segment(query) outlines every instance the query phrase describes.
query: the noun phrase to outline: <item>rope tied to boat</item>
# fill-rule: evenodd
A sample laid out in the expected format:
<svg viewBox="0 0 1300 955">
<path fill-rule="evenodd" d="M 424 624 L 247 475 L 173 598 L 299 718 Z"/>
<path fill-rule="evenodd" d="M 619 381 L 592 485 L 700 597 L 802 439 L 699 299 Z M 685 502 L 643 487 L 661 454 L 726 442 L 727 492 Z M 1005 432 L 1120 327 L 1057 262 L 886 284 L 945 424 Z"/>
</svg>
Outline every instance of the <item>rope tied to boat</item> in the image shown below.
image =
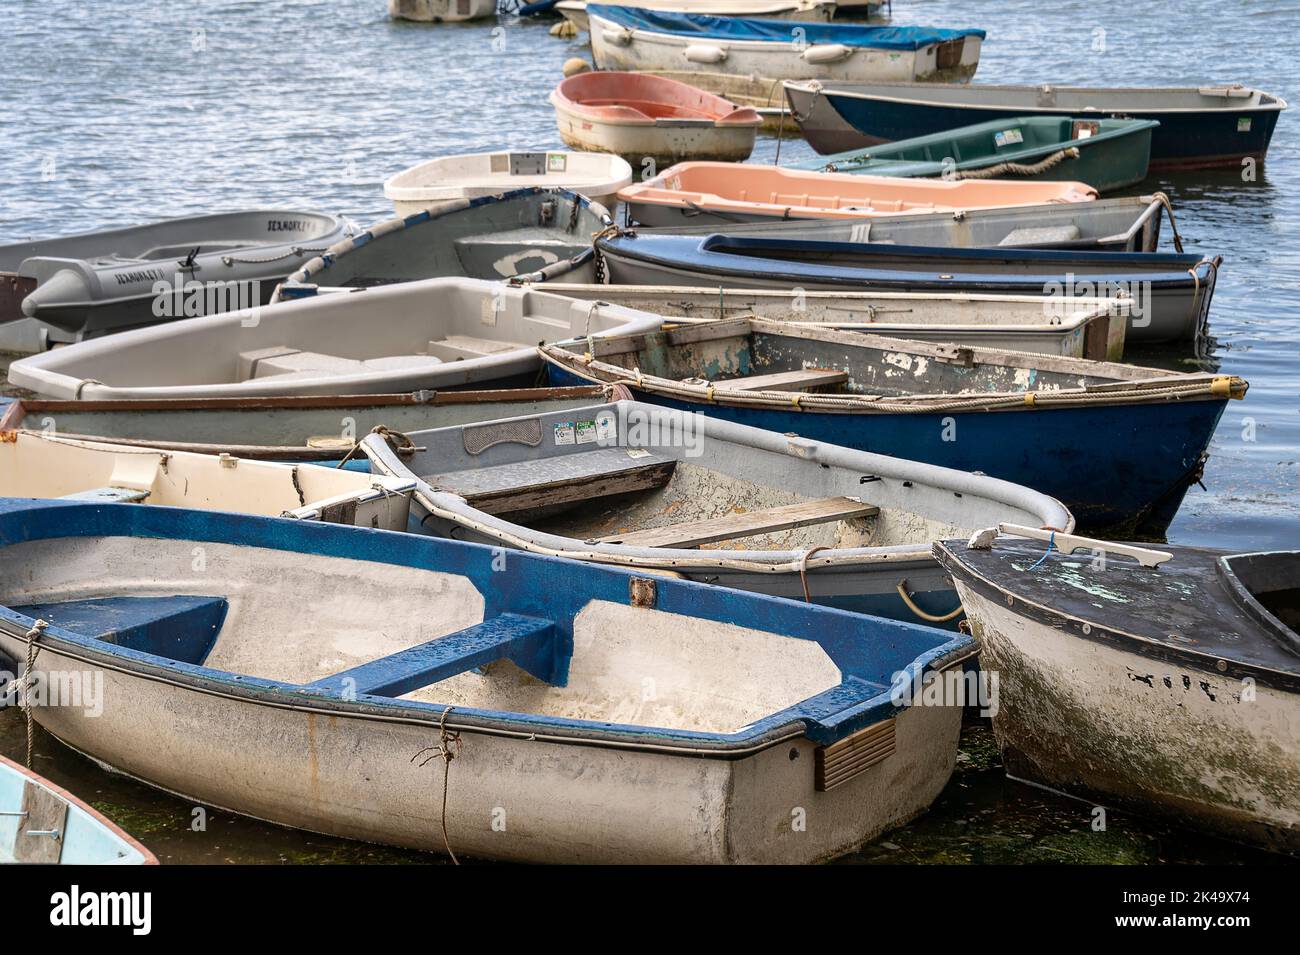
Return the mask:
<svg viewBox="0 0 1300 955">
<path fill-rule="evenodd" d="M 824 550 L 834 550 L 835 548 L 829 545 L 817 545 L 804 551 L 799 562 L 799 574 L 804 598 L 806 603 L 811 603 L 811 596 L 807 573 L 808 567 L 807 568 L 809 558 L 816 552 Z"/>
<path fill-rule="evenodd" d="M 896 586 L 896 590 L 906 606 L 912 613 L 922 620 L 933 623 L 945 623 L 955 619 L 962 614 L 963 608 L 960 602 L 955 610 L 943 615 L 934 615 L 925 611 L 917 605 L 906 589 L 907 579 L 903 578 Z"/>
<path fill-rule="evenodd" d="M 979 169 L 955 171 L 954 177 L 959 180 L 979 180 L 997 178 L 1006 175 L 1033 176 L 1048 171 L 1068 159 L 1076 159 L 1080 156 L 1079 148 L 1071 146 L 1058 151 L 1033 164 L 1023 164 L 1012 162 L 1005 162 Z"/>
<path fill-rule="evenodd" d="M 1153 198 L 1161 204 L 1168 216 L 1173 234 L 1173 242 L 1176 250 L 1179 254 L 1184 252 L 1181 236 L 1178 230 L 1174 215 L 1172 203 L 1168 195 L 1162 191 L 1159 191 L 1154 194 Z"/>
<path fill-rule="evenodd" d="M 449 769 L 452 760 L 461 754 L 461 735 L 458 731 L 449 733 L 446 727 L 446 718 L 454 707 L 449 705 L 442 712 L 439 722 L 440 741 L 438 745 L 422 749 L 411 758 L 412 764 L 424 756 L 419 763 L 420 769 L 436 759 L 443 759 L 444 768 L 443 787 L 441 805 L 441 828 L 445 849 L 453 864 L 459 865 L 459 861 L 450 845 L 447 826 L 447 808 L 449 781 Z"/>
<path fill-rule="evenodd" d="M 26 751 L 25 764 L 28 769 L 33 768 L 34 750 L 34 719 L 30 694 L 32 674 L 39 648 L 36 641 L 48 626 L 47 620 L 37 619 L 32 627 L 25 635 L 26 651 L 24 669 L 21 678 L 10 683 L 10 688 L 18 687 L 19 693 L 19 704 L 25 714 L 26 728 Z"/>
<path fill-rule="evenodd" d="M 1040 558 L 1032 565 L 1028 568 L 1026 572 L 1032 572 L 1042 565 L 1055 547 L 1055 537 L 1056 529 L 1052 527 L 1049 537 L 1048 545 L 1046 550 Z"/>
<path fill-rule="evenodd" d="M 385 438 L 397 454 L 411 454 L 423 449 L 415 444 L 408 434 L 378 424 L 368 433 L 379 435 Z M 342 469 L 356 454 L 361 449 L 362 445 L 359 440 L 336 465 L 334 469 Z"/>
<path fill-rule="evenodd" d="M 295 246 L 278 255 L 257 258 L 226 255 L 221 257 L 222 263 L 228 267 L 238 264 L 256 265 L 269 263 L 292 257 L 300 257 L 307 254 L 315 255 L 327 251 L 329 247 L 307 247 Z"/>
<path fill-rule="evenodd" d="M 625 237 L 635 237 L 635 231 L 621 226 L 611 220 L 605 227 L 592 235 L 592 246 L 596 284 L 607 284 L 607 272 L 604 254 L 599 247 L 599 241 L 603 239 Z"/>
</svg>

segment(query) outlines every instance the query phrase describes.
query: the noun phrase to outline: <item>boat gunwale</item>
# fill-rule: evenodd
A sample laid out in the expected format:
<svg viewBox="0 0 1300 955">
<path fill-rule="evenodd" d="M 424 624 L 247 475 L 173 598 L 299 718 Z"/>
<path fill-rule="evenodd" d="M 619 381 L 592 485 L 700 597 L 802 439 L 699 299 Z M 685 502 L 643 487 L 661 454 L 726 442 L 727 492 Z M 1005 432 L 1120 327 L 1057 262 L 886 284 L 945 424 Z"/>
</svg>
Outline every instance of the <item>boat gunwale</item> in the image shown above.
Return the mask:
<svg viewBox="0 0 1300 955">
<path fill-rule="evenodd" d="M 863 244 L 822 242 L 814 240 L 769 240 L 734 237 L 715 232 L 703 238 L 690 253 L 706 260 L 700 261 L 640 250 L 629 252 L 633 245 L 619 242 L 622 237 L 596 238 L 596 247 L 602 255 L 661 266 L 669 270 L 709 276 L 750 277 L 758 273 L 768 280 L 798 284 L 811 278 L 827 284 L 859 286 L 864 292 L 871 283 L 891 283 L 915 286 L 920 283 L 946 283 L 950 286 L 973 287 L 995 290 L 1008 287 L 1042 286 L 1045 278 L 1065 278 L 1069 272 L 986 273 L 982 272 L 899 270 L 880 267 L 823 265 L 813 262 L 790 262 L 782 259 L 704 248 L 709 238 L 744 244 L 767 241 L 812 246 L 804 251 L 833 251 L 862 252 Z M 1136 280 L 1161 289 L 1206 288 L 1223 260 L 1218 256 L 1200 258 L 1193 267 L 1156 273 L 1137 271 L 1075 275 L 1076 283 L 1130 283 Z M 990 253 L 998 250 L 894 245 L 882 246 L 882 256 L 911 250 L 933 252 L 938 248 L 947 253 L 977 252 Z M 1107 256 L 1163 256 L 1197 258 L 1177 253 L 1135 253 L 1099 251 L 1083 253 L 1100 262 Z M 1020 249 L 1007 252 L 1039 258 L 1062 251 L 1046 249 Z M 777 264 L 786 271 L 760 270 L 759 264 Z M 756 263 L 751 269 L 740 268 L 740 262 Z M 661 203 L 670 209 L 678 206 Z"/>
<path fill-rule="evenodd" d="M 1254 112 L 1281 112 L 1289 108 L 1287 101 L 1282 97 L 1254 87 L 1242 87 L 1258 95 L 1261 101 L 1248 105 L 1213 107 L 1158 107 L 1135 109 L 1130 107 L 1104 108 L 1082 108 L 952 103 L 931 99 L 916 99 L 900 96 L 860 92 L 843 88 L 852 85 L 912 88 L 920 86 L 937 88 L 948 85 L 971 89 L 1002 91 L 1042 90 L 1040 86 L 1025 84 L 944 84 L 889 82 L 835 85 L 838 81 L 792 79 L 782 81 L 783 88 L 796 87 L 800 92 L 829 99 L 831 95 L 864 100 L 937 108 L 1019 111 L 1059 115 L 1095 116 L 1116 113 L 1145 114 L 1220 113 L 1249 111 Z M 1108 92 L 1179 93 L 1198 92 L 1201 87 L 1072 87 L 1051 85 L 1054 92 L 1104 93 Z M 1274 101 L 1268 104 L 1262 101 L 1266 97 Z"/>
<path fill-rule="evenodd" d="M 1069 636 L 1104 645 L 1165 663 L 1200 670 L 1219 679 L 1241 680 L 1249 677 L 1265 687 L 1291 693 L 1300 692 L 1300 659 L 1294 672 L 1168 644 L 1129 631 L 1081 618 L 1023 597 L 985 576 L 961 559 L 959 549 L 968 546 L 966 541 L 948 540 L 933 543 L 933 554 L 944 570 L 984 597 L 1003 607 L 1008 614 L 1025 616 L 1037 623 L 1044 624 Z M 1224 662 L 1227 668 L 1220 670 L 1216 665 Z M 1014 600 L 1014 606 L 1006 606 L 1007 599 Z"/>
<path fill-rule="evenodd" d="M 754 720 L 730 734 L 455 706 L 358 693 L 354 702 L 308 685 L 238 674 L 115 645 L 51 624 L 40 631 L 36 646 L 126 674 L 213 695 L 282 708 L 427 725 L 444 725 L 487 734 L 608 746 L 729 759 L 747 756 L 801 735 L 823 745 L 843 738 L 866 725 L 899 714 L 907 707 L 894 703 L 894 687 L 870 683 L 842 669 L 838 684 Z M 185 527 L 175 536 L 150 527 L 150 512 L 176 514 L 184 509 L 8 499 L 0 510 L 0 532 L 6 519 L 67 508 L 82 514 L 102 510 L 119 525 L 110 530 L 96 525 L 93 533 L 60 521 L 41 521 L 39 532 L 4 538 L 0 550 L 27 542 L 89 537 L 199 541 L 360 561 L 331 546 L 328 537 L 341 529 L 327 524 L 215 512 L 186 512 Z M 945 638 L 906 662 L 905 671 L 917 687 L 926 672 L 951 667 L 977 653 L 971 637 L 935 632 Z M 806 703 L 838 687 L 852 686 L 851 679 L 877 690 L 869 696 L 854 691 L 852 700 L 835 704 L 839 727 L 824 740 L 814 739 L 817 723 L 807 712 Z M 382 534 L 389 537 L 387 552 L 429 548 L 432 539 L 408 533 L 347 528 L 342 533 Z M 23 642 L 36 620 L 0 604 L 0 632 Z M 690 580 L 657 579 L 659 585 L 717 595 L 720 589 Z M 477 551 L 493 560 L 499 548 L 469 542 L 438 542 L 431 550 L 451 547 Z M 867 617 L 818 605 L 811 610 L 816 615 L 839 617 L 860 628 Z M 259 527 L 276 542 L 233 540 L 229 524 L 244 532 Z M 634 579 L 645 575 L 633 569 L 602 565 L 588 570 Z M 746 593 L 744 600 L 808 607 L 803 602 Z M 544 555 L 529 555 L 529 560 L 571 564 L 576 562 Z M 888 621 L 889 627 L 931 631 L 916 624 Z M 425 563 L 388 562 L 396 565 L 429 569 Z M 294 537 L 292 549 L 284 546 L 285 530 Z M 825 647 L 810 638 L 831 659 Z"/>
</svg>

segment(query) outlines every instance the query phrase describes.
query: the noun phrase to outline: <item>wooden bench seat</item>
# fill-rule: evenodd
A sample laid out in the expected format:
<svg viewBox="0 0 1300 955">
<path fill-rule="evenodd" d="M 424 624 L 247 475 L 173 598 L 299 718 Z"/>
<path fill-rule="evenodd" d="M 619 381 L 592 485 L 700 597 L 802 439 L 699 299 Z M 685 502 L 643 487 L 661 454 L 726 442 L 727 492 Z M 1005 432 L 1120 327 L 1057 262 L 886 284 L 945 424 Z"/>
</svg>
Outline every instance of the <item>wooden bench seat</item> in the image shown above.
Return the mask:
<svg viewBox="0 0 1300 955">
<path fill-rule="evenodd" d="M 766 509 L 730 514 L 720 518 L 653 528 L 600 538 L 601 542 L 643 547 L 690 548 L 729 539 L 749 537 L 823 523 L 870 516 L 878 513 L 878 508 L 846 497 L 829 497 Z"/>
<path fill-rule="evenodd" d="M 714 382 L 719 387 L 751 391 L 805 391 L 810 389 L 847 383 L 848 377 L 847 372 L 835 369 L 808 368 L 762 375 L 754 375 L 735 378 Z"/>
<path fill-rule="evenodd" d="M 425 481 L 436 488 L 457 494 L 478 509 L 492 515 L 664 487 L 671 478 L 677 460 L 655 452 L 640 452 L 624 448 L 595 448 L 589 451 L 521 461 L 497 466 L 424 476 Z"/>
</svg>

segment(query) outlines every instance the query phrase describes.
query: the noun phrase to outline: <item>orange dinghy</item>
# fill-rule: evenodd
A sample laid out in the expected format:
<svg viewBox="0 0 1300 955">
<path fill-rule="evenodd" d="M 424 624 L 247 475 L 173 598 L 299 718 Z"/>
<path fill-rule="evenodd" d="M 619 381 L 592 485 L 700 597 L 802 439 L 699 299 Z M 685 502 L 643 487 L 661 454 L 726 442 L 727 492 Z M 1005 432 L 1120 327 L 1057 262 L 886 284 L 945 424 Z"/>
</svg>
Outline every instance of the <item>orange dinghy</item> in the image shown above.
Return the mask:
<svg viewBox="0 0 1300 955">
<path fill-rule="evenodd" d="M 574 148 L 617 154 L 641 169 L 649 158 L 658 167 L 686 160 L 743 160 L 751 154 L 761 119 L 754 109 L 739 106 L 725 99 L 680 82 L 645 74 L 600 71 L 577 74 L 562 81 L 551 95 L 562 140 Z"/>
<path fill-rule="evenodd" d="M 652 179 L 623 188 L 617 196 L 628 205 L 631 219 L 645 226 L 724 225 L 744 221 L 802 218 L 867 218 L 908 213 L 957 212 L 969 209 L 1094 200 L 1098 192 L 1085 183 L 1008 180 L 925 180 L 793 170 L 774 166 L 709 162 L 684 162 L 668 169 Z"/>
</svg>

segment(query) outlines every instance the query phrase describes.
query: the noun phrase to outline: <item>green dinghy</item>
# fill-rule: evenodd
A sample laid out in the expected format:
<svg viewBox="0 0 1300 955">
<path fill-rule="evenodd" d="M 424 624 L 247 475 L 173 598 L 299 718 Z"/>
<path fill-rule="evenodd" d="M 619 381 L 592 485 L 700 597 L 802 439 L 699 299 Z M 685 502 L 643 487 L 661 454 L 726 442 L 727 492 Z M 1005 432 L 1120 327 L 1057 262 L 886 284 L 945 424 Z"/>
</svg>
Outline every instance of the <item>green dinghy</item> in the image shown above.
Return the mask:
<svg viewBox="0 0 1300 955">
<path fill-rule="evenodd" d="M 817 158 L 794 164 L 793 168 L 899 177 L 1014 178 L 1084 182 L 1105 193 L 1141 182 L 1147 175 L 1153 129 L 1159 125 L 1158 121 L 1076 117 L 1021 117 L 972 125 L 945 132 Z"/>
</svg>

